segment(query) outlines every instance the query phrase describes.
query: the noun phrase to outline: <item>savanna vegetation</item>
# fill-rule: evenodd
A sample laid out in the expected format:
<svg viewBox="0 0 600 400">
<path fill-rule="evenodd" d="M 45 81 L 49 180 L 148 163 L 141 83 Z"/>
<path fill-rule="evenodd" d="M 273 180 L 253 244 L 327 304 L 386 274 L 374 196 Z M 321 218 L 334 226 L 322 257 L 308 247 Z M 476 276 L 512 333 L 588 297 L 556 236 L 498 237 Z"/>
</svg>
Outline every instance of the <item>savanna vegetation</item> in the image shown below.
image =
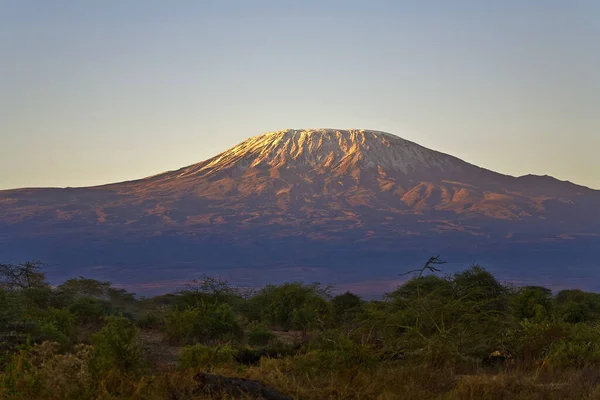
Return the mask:
<svg viewBox="0 0 600 400">
<path fill-rule="evenodd" d="M 0 399 L 237 399 L 241 398 L 300 399 L 600 399 L 600 294 L 568 289 L 555 293 L 541 286 L 516 287 L 498 281 L 493 275 L 476 265 L 453 275 L 444 275 L 438 258 L 433 259 L 382 300 L 366 301 L 351 292 L 335 294 L 331 287 L 297 282 L 269 286 L 256 290 L 236 288 L 219 278 L 203 277 L 177 293 L 142 299 L 109 283 L 78 277 L 54 287 L 47 283 L 41 264 L 30 262 L 18 265 L 0 264 Z"/>
</svg>

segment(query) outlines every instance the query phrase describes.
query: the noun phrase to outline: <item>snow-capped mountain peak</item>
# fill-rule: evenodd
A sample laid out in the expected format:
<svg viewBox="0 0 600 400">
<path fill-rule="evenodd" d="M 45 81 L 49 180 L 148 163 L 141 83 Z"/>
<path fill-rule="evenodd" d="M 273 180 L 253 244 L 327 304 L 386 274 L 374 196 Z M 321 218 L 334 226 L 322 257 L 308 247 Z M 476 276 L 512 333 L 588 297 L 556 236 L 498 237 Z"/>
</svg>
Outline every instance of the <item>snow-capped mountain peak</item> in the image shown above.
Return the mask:
<svg viewBox="0 0 600 400">
<path fill-rule="evenodd" d="M 600 192 L 548 177 L 527 176 L 518 178 L 496 173 L 379 131 L 322 129 L 300 130 L 288 129 L 253 137 L 209 160 L 149 178 L 96 187 L 59 189 L 28 189 L 0 191 L 0 253 L 16 259 L 36 258 L 58 265 L 70 265 L 81 274 L 81 259 L 96 273 L 98 265 L 131 265 L 140 278 L 156 265 L 164 265 L 165 279 L 173 280 L 190 273 L 189 266 L 236 268 L 240 266 L 267 267 L 318 265 L 326 264 L 340 271 L 356 271 L 364 266 L 370 275 L 374 259 L 382 265 L 395 265 L 410 252 L 433 252 L 451 248 L 453 256 L 461 252 L 471 260 L 492 248 L 517 273 L 520 265 L 505 260 L 505 256 L 527 249 L 543 269 L 558 271 L 581 254 L 593 254 L 600 240 Z M 561 248 L 568 258 L 557 257 Z"/>
<path fill-rule="evenodd" d="M 301 130 L 287 129 L 252 137 L 212 159 L 181 172 L 180 177 L 224 171 L 232 168 L 243 169 L 251 167 L 256 168 L 311 168 L 321 170 L 342 170 L 346 171 L 350 168 L 371 169 L 382 169 L 388 172 L 408 174 L 418 171 L 430 170 L 447 171 L 461 168 L 464 163 L 453 157 L 431 150 L 412 142 L 388 133 L 370 130 L 306 129 Z"/>
</svg>

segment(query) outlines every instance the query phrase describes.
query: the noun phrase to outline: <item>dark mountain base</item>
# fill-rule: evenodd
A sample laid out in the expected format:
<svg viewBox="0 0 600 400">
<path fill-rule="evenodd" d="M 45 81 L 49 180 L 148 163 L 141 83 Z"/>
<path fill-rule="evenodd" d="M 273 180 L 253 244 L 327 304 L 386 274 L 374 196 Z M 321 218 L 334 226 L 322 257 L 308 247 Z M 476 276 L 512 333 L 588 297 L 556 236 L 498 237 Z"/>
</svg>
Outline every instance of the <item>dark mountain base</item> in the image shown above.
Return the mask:
<svg viewBox="0 0 600 400">
<path fill-rule="evenodd" d="M 443 266 L 443 272 L 452 273 L 477 263 L 494 273 L 499 279 L 517 284 L 539 283 L 554 289 L 577 287 L 588 290 L 600 290 L 600 261 L 593 250 L 600 248 L 600 237 L 548 243 L 491 243 L 471 241 L 451 248 L 442 241 L 421 241 L 401 239 L 394 245 L 373 250 L 373 244 L 317 242 L 298 238 L 272 240 L 255 238 L 252 243 L 241 245 L 222 237 L 198 239 L 185 239 L 169 237 L 143 238 L 130 237 L 123 241 L 71 238 L 40 238 L 0 243 L 0 259 L 4 262 L 18 262 L 28 260 L 38 260 L 47 264 L 46 271 L 51 282 L 58 282 L 77 275 L 109 281 L 142 294 L 158 294 L 182 288 L 189 281 L 203 274 L 223 276 L 235 285 L 253 287 L 293 280 L 333 284 L 340 290 L 350 290 L 369 296 L 379 295 L 391 290 L 407 278 L 400 274 L 421 266 L 430 256 L 439 254 L 449 263 Z"/>
</svg>

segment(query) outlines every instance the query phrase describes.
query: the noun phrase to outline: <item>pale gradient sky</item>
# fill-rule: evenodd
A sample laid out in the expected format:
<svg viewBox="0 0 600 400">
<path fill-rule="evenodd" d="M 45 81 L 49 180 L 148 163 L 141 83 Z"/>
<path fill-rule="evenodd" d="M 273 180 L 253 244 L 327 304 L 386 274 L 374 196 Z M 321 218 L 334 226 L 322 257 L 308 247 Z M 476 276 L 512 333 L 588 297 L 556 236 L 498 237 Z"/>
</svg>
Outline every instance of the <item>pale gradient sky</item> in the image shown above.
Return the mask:
<svg viewBox="0 0 600 400">
<path fill-rule="evenodd" d="M 138 178 L 202 161 L 251 136 L 275 129 L 324 127 L 384 130 L 490 169 L 514 175 L 530 173 L 548 174 L 600 189 L 600 1 L 566 0 L 440 1 L 272 0 L 158 1 L 0 0 L 0 188 L 92 185 Z"/>
</svg>

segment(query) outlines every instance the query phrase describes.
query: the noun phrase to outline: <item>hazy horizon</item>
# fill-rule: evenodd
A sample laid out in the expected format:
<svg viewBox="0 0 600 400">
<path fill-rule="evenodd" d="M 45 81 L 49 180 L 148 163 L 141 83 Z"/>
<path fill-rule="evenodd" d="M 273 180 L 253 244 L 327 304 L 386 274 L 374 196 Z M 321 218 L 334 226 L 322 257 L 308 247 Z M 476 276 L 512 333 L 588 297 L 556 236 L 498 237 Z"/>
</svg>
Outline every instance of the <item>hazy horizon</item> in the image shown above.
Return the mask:
<svg viewBox="0 0 600 400">
<path fill-rule="evenodd" d="M 360 128 L 388 132 L 496 172 L 517 176 L 529 174 L 547 175 L 600 190 L 600 156 L 600 114 L 596 111 L 600 100 L 600 3 L 589 1 L 509 1 L 498 3 L 460 0 L 455 2 L 319 1 L 191 1 L 165 2 L 152 0 L 92 4 L 72 1 L 0 1 L 0 133 L 0 189 L 31 187 L 81 187 L 138 179 L 206 160 L 252 136 L 286 128 Z"/>
</svg>

